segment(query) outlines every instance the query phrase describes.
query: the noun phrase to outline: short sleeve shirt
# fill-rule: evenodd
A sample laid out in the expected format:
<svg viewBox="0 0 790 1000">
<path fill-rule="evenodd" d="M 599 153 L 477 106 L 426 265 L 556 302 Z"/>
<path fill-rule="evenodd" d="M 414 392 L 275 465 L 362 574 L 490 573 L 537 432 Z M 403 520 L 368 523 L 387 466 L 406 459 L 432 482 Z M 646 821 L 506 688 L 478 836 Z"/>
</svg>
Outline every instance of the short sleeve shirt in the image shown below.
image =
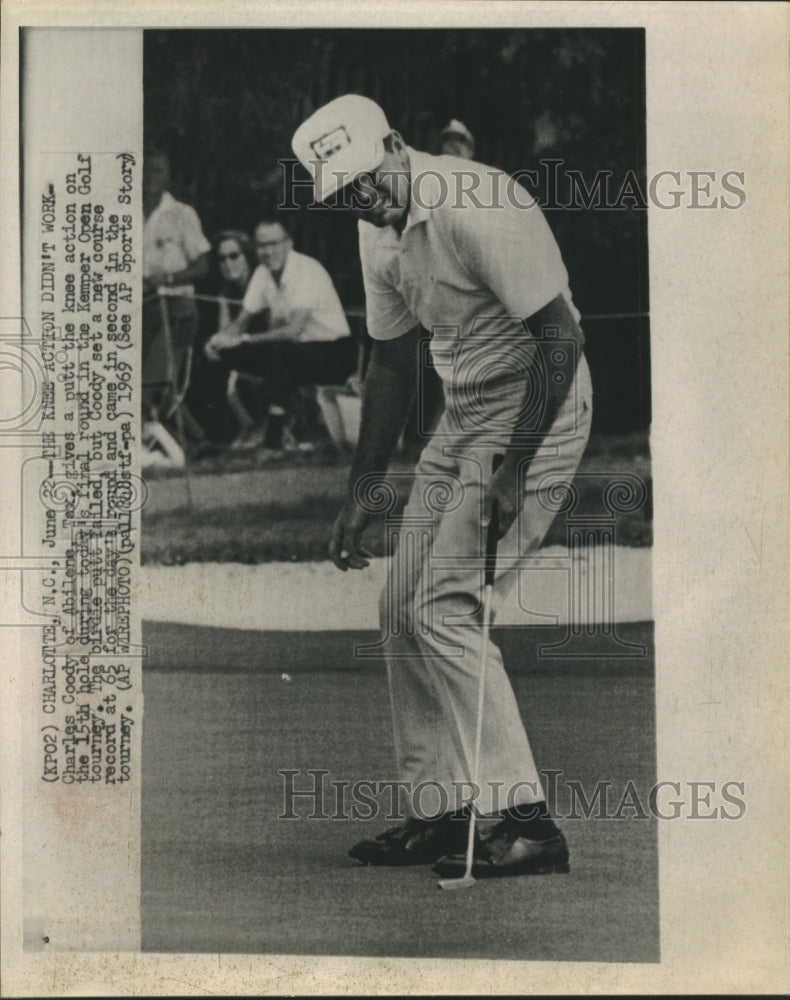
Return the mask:
<svg viewBox="0 0 790 1000">
<path fill-rule="evenodd" d="M 360 253 L 366 297 L 367 327 L 372 338 L 382 340 L 397 338 L 419 323 L 431 333 L 431 349 L 438 372 L 448 385 L 468 377 L 468 369 L 482 364 L 507 366 L 512 345 L 526 338 L 523 322 L 559 295 L 564 295 L 577 318 L 568 287 L 568 276 L 555 239 L 537 203 L 526 190 L 501 171 L 468 160 L 447 156 L 435 157 L 409 149 L 411 172 L 411 204 L 406 225 L 400 237 L 391 226 L 379 229 L 366 222 L 359 222 Z"/>
<path fill-rule="evenodd" d="M 176 273 L 184 269 L 210 250 L 211 246 L 204 234 L 196 211 L 190 206 L 178 201 L 169 192 L 164 192 L 157 207 L 144 222 L 143 241 L 143 268 L 145 276 L 156 273 Z M 194 286 L 181 286 L 179 290 L 194 294 Z"/>
<path fill-rule="evenodd" d="M 268 269 L 261 264 L 253 274 L 244 297 L 243 308 L 250 313 L 257 313 L 269 308 L 272 321 L 280 320 L 287 321 L 290 314 L 295 310 L 307 309 L 311 312 L 299 338 L 301 342 L 330 341 L 349 335 L 349 326 L 342 306 L 329 274 L 317 260 L 292 250 L 288 254 L 278 286 Z"/>
</svg>

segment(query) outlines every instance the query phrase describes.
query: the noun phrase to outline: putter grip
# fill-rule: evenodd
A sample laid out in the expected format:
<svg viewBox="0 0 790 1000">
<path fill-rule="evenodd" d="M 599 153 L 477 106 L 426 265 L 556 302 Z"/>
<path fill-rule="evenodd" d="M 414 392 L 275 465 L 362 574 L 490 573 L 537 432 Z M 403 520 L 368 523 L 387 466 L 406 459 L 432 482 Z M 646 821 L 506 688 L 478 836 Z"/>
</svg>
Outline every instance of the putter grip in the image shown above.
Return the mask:
<svg viewBox="0 0 790 1000">
<path fill-rule="evenodd" d="M 499 530 L 499 503 L 494 499 L 491 510 L 491 516 L 486 535 L 486 550 L 484 582 L 486 586 L 493 585 L 496 568 L 496 561 Z M 492 467 L 492 473 L 496 473 L 502 463 L 504 455 L 497 454 L 493 456 Z"/>
</svg>

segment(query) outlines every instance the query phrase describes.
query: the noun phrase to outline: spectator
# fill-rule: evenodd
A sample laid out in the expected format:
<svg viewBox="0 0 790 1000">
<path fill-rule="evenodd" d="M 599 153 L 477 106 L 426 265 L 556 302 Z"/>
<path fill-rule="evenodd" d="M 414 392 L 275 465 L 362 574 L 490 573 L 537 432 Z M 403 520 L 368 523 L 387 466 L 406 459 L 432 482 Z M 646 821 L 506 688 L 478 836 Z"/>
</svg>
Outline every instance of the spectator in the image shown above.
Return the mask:
<svg viewBox="0 0 790 1000">
<path fill-rule="evenodd" d="M 170 180 L 168 155 L 159 149 L 147 148 L 144 155 L 143 176 L 143 285 L 144 293 L 143 316 L 143 413 L 145 422 L 159 422 L 160 416 L 169 417 L 177 403 L 178 381 L 186 377 L 185 368 L 197 327 L 198 317 L 193 285 L 207 276 L 210 245 L 203 232 L 195 209 L 176 200 L 168 191 Z M 170 331 L 169 345 L 165 334 L 165 317 Z"/>
<path fill-rule="evenodd" d="M 213 248 L 220 280 L 220 284 L 216 315 L 216 324 L 215 331 L 226 328 L 238 314 L 251 277 L 257 265 L 257 261 L 254 247 L 249 235 L 238 230 L 228 229 L 220 232 L 213 238 Z"/>
<path fill-rule="evenodd" d="M 342 385 L 355 366 L 355 352 L 346 317 L 330 277 L 319 261 L 293 250 L 290 236 L 281 219 L 272 216 L 261 221 L 255 232 L 255 243 L 259 264 L 250 281 L 239 314 L 207 342 L 205 349 L 207 357 L 241 373 L 264 376 L 267 396 L 277 415 L 282 415 L 293 399 L 297 387 L 307 385 Z M 255 314 L 269 314 L 264 332 L 252 332 Z"/>
<path fill-rule="evenodd" d="M 243 298 L 257 263 L 255 251 L 250 237 L 245 232 L 227 228 L 215 235 L 212 241 L 212 272 L 214 279 L 209 285 L 210 293 L 201 304 L 198 340 L 199 352 L 195 359 L 192 379 L 187 400 L 189 407 L 213 441 L 229 440 L 233 433 L 228 424 L 231 413 L 236 419 L 239 431 L 237 441 L 253 431 L 256 423 L 240 397 L 237 372 L 231 372 L 229 378 L 225 369 L 207 360 L 202 349 L 206 343 L 218 330 L 225 329 L 240 312 Z"/>
<path fill-rule="evenodd" d="M 452 118 L 440 133 L 439 155 L 450 155 L 472 160 L 475 152 L 475 142 L 472 134 L 463 122 Z"/>
</svg>

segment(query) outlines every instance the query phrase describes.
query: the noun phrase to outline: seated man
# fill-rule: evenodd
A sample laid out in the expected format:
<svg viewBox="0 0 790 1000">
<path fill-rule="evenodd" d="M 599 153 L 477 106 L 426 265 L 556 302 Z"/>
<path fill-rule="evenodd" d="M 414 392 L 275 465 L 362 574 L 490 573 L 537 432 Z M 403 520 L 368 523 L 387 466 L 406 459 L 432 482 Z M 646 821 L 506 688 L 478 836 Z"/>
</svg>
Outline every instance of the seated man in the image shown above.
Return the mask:
<svg viewBox="0 0 790 1000">
<path fill-rule="evenodd" d="M 291 238 L 281 220 L 272 216 L 261 221 L 255 231 L 255 245 L 259 264 L 250 281 L 238 316 L 225 328 L 210 338 L 205 347 L 206 357 L 246 374 L 264 376 L 267 396 L 277 414 L 290 403 L 297 386 L 343 384 L 355 366 L 355 351 L 344 311 L 328 273 L 318 261 L 293 250 Z M 269 315 L 268 329 L 262 332 L 250 332 L 252 316 L 265 312 Z"/>
</svg>

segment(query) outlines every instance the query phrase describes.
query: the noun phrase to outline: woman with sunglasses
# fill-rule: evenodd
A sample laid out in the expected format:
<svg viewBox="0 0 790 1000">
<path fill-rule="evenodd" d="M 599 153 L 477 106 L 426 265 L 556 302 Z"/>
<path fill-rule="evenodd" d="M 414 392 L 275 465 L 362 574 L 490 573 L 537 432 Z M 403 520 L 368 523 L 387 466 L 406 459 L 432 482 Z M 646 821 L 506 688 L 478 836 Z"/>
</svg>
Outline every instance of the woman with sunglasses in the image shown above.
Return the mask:
<svg viewBox="0 0 790 1000">
<path fill-rule="evenodd" d="M 248 235 L 242 231 L 234 229 L 224 229 L 212 238 L 212 271 L 215 279 L 213 294 L 201 303 L 201 335 L 199 349 L 196 353 L 196 368 L 188 400 L 190 408 L 207 427 L 210 438 L 227 441 L 233 434 L 231 414 L 235 419 L 237 433 L 230 446 L 237 448 L 252 445 L 257 424 L 240 397 L 237 374 L 233 372 L 229 373 L 206 360 L 202 347 L 219 330 L 226 328 L 238 314 L 251 277 L 257 265 L 255 249 Z"/>
</svg>

